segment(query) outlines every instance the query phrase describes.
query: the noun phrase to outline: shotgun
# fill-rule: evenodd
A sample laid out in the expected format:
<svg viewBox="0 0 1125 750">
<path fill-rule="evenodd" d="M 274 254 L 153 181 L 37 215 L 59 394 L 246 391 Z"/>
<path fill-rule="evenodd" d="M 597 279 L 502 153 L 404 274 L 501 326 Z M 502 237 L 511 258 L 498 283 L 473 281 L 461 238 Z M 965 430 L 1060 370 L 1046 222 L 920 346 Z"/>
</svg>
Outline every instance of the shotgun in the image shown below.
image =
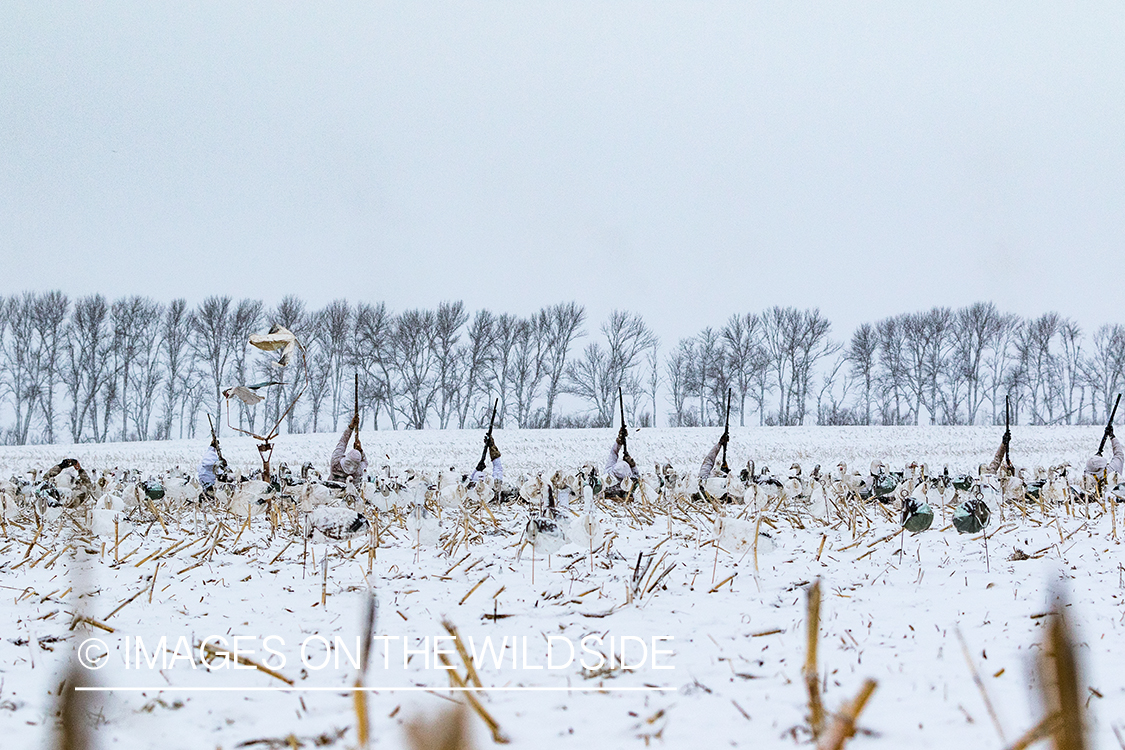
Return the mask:
<svg viewBox="0 0 1125 750">
<path fill-rule="evenodd" d="M 1007 467 L 1011 468 L 1010 453 L 1010 396 L 1006 395 L 1005 400 L 1005 412 L 1004 457 Z"/>
<path fill-rule="evenodd" d="M 1104 447 L 1114 420 L 1117 409 L 1121 399 L 1121 394 L 1119 393 L 1116 398 L 1115 403 L 1108 420 L 1107 425 L 1099 446 L 1098 455 L 1103 454 Z"/>
<path fill-rule="evenodd" d="M 623 456 L 629 456 L 626 440 L 626 426 L 622 388 L 619 385 L 619 398 L 621 425 L 620 433 Z"/>
<path fill-rule="evenodd" d="M 218 439 L 212 419 L 210 414 L 207 414 L 208 418 L 212 440 L 212 445 L 215 449 L 217 455 L 221 462 L 225 464 L 225 459 L 222 455 Z"/>
<path fill-rule="evenodd" d="M 727 442 L 729 439 L 729 422 L 732 390 L 728 389 L 728 394 L 726 406 L 726 416 L 723 436 L 722 457 L 722 462 L 721 466 L 722 470 L 725 474 L 729 474 L 729 467 L 727 463 Z"/>
<path fill-rule="evenodd" d="M 488 451 L 491 440 L 499 399 L 497 398 L 494 403 L 490 420 L 489 427 L 484 440 L 485 444 L 481 457 L 476 468 L 477 471 L 484 471 L 486 464 L 486 460 L 488 456 Z"/>
</svg>

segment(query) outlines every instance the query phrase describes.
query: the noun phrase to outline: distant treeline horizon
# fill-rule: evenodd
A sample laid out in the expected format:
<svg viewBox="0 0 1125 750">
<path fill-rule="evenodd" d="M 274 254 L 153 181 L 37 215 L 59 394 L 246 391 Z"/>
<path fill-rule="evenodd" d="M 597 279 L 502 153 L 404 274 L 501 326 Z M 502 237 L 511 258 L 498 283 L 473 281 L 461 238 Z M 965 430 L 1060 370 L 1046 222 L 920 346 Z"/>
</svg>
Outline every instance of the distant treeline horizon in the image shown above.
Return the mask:
<svg viewBox="0 0 1125 750">
<path fill-rule="evenodd" d="M 757 312 L 737 313 L 667 347 L 639 314 L 617 310 L 589 331 L 584 306 L 572 301 L 548 305 L 527 318 L 483 309 L 470 313 L 460 301 L 443 302 L 434 309 L 389 310 L 385 304 L 337 300 L 315 310 L 294 294 L 270 308 L 258 300 L 213 296 L 190 308 L 182 297 L 166 303 L 135 295 L 111 301 L 98 293 L 72 300 L 58 290 L 0 297 L 0 435 L 6 444 L 158 440 L 208 435 L 208 413 L 221 433 L 229 433 L 225 388 L 281 379 L 285 384 L 260 389 L 266 400 L 252 408 L 232 398 L 229 419 L 240 428 L 266 430 L 282 416 L 283 433 L 323 432 L 342 428 L 353 412 L 353 375 L 358 372 L 363 429 L 474 428 L 487 425 L 494 401 L 498 401 L 496 427 L 545 428 L 606 427 L 616 423 L 620 388 L 630 426 L 722 426 L 731 392 L 731 425 L 818 425 L 1003 424 L 1008 401 L 1013 424 L 1102 424 L 1125 380 L 1125 325 L 1104 324 L 1088 335 L 1072 320 L 1052 311 L 1031 319 L 1001 311 L 991 302 L 899 314 L 857 326 L 845 339 L 833 338 L 831 323 L 818 310 L 776 306 Z M 248 337 L 277 325 L 292 330 L 304 348 L 283 371 L 273 364 L 276 358 L 247 345 Z M 308 385 L 293 411 L 284 412 L 297 392 Z"/>
</svg>

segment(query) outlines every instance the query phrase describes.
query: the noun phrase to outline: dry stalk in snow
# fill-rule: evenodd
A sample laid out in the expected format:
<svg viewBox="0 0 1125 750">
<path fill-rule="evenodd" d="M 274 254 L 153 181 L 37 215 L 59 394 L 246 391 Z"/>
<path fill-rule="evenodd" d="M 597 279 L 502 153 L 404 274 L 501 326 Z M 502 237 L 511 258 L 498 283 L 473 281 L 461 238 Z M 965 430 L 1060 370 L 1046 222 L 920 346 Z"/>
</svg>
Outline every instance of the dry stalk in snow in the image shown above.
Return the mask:
<svg viewBox="0 0 1125 750">
<path fill-rule="evenodd" d="M 197 650 L 202 650 L 208 661 L 220 657 L 237 662 L 246 666 L 252 667 L 291 686 L 295 684 L 293 680 L 262 664 L 240 654 L 235 654 L 209 642 L 202 642 L 195 645 Z"/>
<path fill-rule="evenodd" d="M 77 686 L 83 684 L 83 671 L 76 663 L 72 663 L 59 689 L 57 714 L 61 722 L 59 733 L 53 746 L 57 750 L 86 750 L 92 747 L 86 726 L 87 717 L 86 700 L 88 693 L 75 690 Z"/>
<path fill-rule="evenodd" d="M 365 607 L 363 615 L 363 632 L 360 650 L 360 670 L 357 676 L 353 693 L 353 706 L 357 721 L 357 736 L 359 748 L 368 748 L 370 739 L 370 727 L 367 697 L 367 693 L 364 689 L 366 673 L 368 668 L 370 653 L 370 646 L 377 622 L 378 601 L 370 592 L 365 599 Z"/>
<path fill-rule="evenodd" d="M 1080 694 L 1081 677 L 1079 673 L 1073 637 L 1065 612 L 1066 604 L 1061 595 L 1056 594 L 1053 616 L 1049 618 L 1047 642 L 1038 663 L 1042 700 L 1049 716 L 1058 715 L 1058 721 L 1053 723 L 1051 735 L 1054 749 L 1059 750 L 1084 750 L 1086 746 L 1083 705 Z"/>
<path fill-rule="evenodd" d="M 498 723 L 483 706 L 471 690 L 461 690 L 462 694 L 473 710 L 478 714 L 488 727 L 496 744 L 506 744 L 510 741 L 502 732 Z M 453 686 L 463 689 L 467 687 L 466 679 L 462 677 L 444 653 L 440 652 L 438 654 Z M 431 747 L 461 747 L 461 745 L 437 745 Z M 459 649 L 463 659 L 465 655 L 463 651 Z M 471 670 L 471 661 L 466 663 Z"/>
<path fill-rule="evenodd" d="M 841 750 L 848 739 L 854 735 L 856 722 L 859 716 L 877 685 L 876 681 L 869 678 L 863 684 L 855 699 L 844 707 L 835 717 L 833 722 L 828 730 L 817 744 L 817 750 Z"/>
<path fill-rule="evenodd" d="M 467 679 L 478 688 L 483 686 L 476 671 L 472 661 L 462 642 L 457 629 L 449 620 L 442 620 L 442 627 L 453 637 L 456 649 L 466 669 Z"/>
<path fill-rule="evenodd" d="M 459 706 L 439 713 L 433 720 L 417 718 L 407 723 L 405 729 L 408 744 L 411 750 L 469 750 L 473 747 L 468 731 L 464 708 Z"/>
<path fill-rule="evenodd" d="M 966 642 L 959 628 L 954 629 L 960 643 L 964 657 L 972 675 L 975 684 L 980 692 L 986 708 L 1002 743 L 1008 743 L 998 717 L 978 671 L 973 661 Z"/>
<path fill-rule="evenodd" d="M 814 739 L 818 738 L 823 731 L 824 713 L 820 692 L 820 685 L 818 665 L 819 620 L 821 597 L 820 582 L 818 578 L 808 589 L 807 608 L 807 625 L 806 658 L 803 670 L 803 674 L 808 694 L 809 714 L 809 724 Z"/>
<path fill-rule="evenodd" d="M 1023 735 L 1007 748 L 1007 750 L 1025 750 L 1031 745 L 1053 734 L 1059 717 L 1055 713 L 1047 716 Z"/>
</svg>

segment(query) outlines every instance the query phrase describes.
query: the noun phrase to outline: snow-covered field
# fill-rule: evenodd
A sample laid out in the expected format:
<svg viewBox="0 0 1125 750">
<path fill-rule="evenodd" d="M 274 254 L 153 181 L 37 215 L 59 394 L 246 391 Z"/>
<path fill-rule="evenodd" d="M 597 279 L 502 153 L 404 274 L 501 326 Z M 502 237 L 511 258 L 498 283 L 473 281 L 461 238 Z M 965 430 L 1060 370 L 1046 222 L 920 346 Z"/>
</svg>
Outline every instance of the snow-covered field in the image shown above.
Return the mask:
<svg viewBox="0 0 1125 750">
<path fill-rule="evenodd" d="M 975 471 L 978 463 L 990 461 L 999 444 L 1001 429 L 981 427 L 845 427 L 731 428 L 729 459 L 732 466 L 753 458 L 759 469 L 768 464 L 777 475 L 786 473 L 791 463 L 800 462 L 806 471 L 819 462 L 826 470 L 842 459 L 855 468 L 866 469 L 874 458 L 900 468 L 909 461 L 925 460 L 934 471 L 948 463 L 950 470 Z M 66 446 L 0 447 L 0 477 L 36 467 L 46 468 L 68 455 L 96 468 L 126 466 L 155 472 L 177 467 L 194 471 L 207 439 L 162 442 L 89 444 Z M 386 462 L 396 471 L 408 468 L 430 472 L 454 466 L 467 472 L 480 457 L 481 431 L 364 431 L 362 438 L 373 471 Z M 495 438 L 503 453 L 505 470 L 512 474 L 577 467 L 587 463 L 601 466 L 615 430 L 496 430 Z M 1096 427 L 1016 427 L 1011 451 L 1014 462 L 1021 465 L 1055 465 L 1068 461 L 1081 468 L 1102 435 Z M 713 428 L 631 429 L 628 446 L 642 468 L 667 461 L 680 470 L 695 469 L 722 430 Z M 272 463 L 289 462 L 294 468 L 310 460 L 323 470 L 339 434 L 283 435 L 276 444 Z M 223 453 L 233 466 L 261 467 L 254 441 L 248 437 L 222 437 Z"/>
<path fill-rule="evenodd" d="M 804 512 L 772 511 L 763 516 L 756 564 L 753 549 L 716 550 L 709 510 L 609 505 L 600 514 L 612 544 L 594 556 L 570 543 L 546 560 L 519 548 L 527 510 L 506 505 L 489 516 L 445 511 L 442 534 L 473 533 L 450 554 L 435 544 L 413 549 L 400 516 L 381 514 L 380 543 L 371 556 L 364 538 L 336 545 L 304 544 L 284 516 L 275 531 L 264 514 L 241 530 L 242 518 L 172 508 L 120 526 L 115 564 L 114 534 L 83 540 L 58 521 L 7 523 L 0 534 L 0 591 L 11 603 L 0 610 L 0 722 L 6 747 L 46 746 L 65 663 L 85 640 L 87 657 L 109 653 L 102 669 L 87 671 L 90 684 L 119 691 L 88 693 L 84 710 L 97 747 L 283 747 L 290 734 L 299 746 L 356 747 L 356 715 L 348 688 L 357 677 L 350 663 L 369 585 L 380 606 L 368 686 L 386 688 L 368 695 L 373 746 L 405 747 L 403 724 L 461 701 L 433 656 L 448 619 L 477 652 L 486 638 L 505 655 L 500 667 L 489 659 L 477 669 L 483 686 L 525 689 L 481 692 L 480 701 L 515 747 L 743 746 L 788 747 L 809 741 L 804 680 L 806 587 L 819 576 L 822 588 L 820 666 L 825 704 L 832 711 L 851 699 L 868 676 L 879 682 L 848 747 L 1006 747 L 1040 719 L 1032 671 L 1046 628 L 1051 587 L 1067 591 L 1084 671 L 1083 693 L 1097 747 L 1117 746 L 1114 730 L 1125 731 L 1125 654 L 1116 643 L 1125 629 L 1120 542 L 1125 505 L 995 514 L 988 539 L 958 535 L 940 513 L 931 530 L 902 539 L 896 521 L 872 507 L 869 521 L 828 525 Z M 791 463 L 866 467 L 876 457 L 898 468 L 911 459 L 966 472 L 991 459 L 1000 430 L 979 428 L 748 428 L 732 430 L 731 465 L 753 458 L 784 476 Z M 70 455 L 92 470 L 126 465 L 154 473 L 193 467 L 206 444 L 200 441 L 0 449 L 0 477 L 48 467 Z M 509 481 L 526 472 L 602 464 L 613 432 L 595 431 L 497 431 Z M 364 433 L 373 471 L 386 462 L 393 472 L 471 467 L 479 456 L 480 432 Z M 1011 452 L 1016 465 L 1082 464 L 1101 436 L 1096 428 L 1016 428 Z M 682 470 L 695 468 L 719 430 L 634 430 L 629 446 L 642 468 L 669 461 Z M 336 435 L 282 437 L 273 462 L 325 464 Z M 199 662 L 197 644 L 209 641 L 270 665 L 293 686 L 251 667 L 208 669 Z M 233 465 L 254 468 L 258 455 L 249 439 L 224 439 L 224 452 Z M 955 633 L 960 628 L 1000 725 L 989 716 Z M 636 669 L 582 668 L 610 650 L 610 639 Z M 639 553 L 655 553 L 640 595 L 629 591 Z M 492 745 L 492 736 L 475 713 L 469 717 L 478 748 Z M 321 606 L 321 563 L 328 556 L 327 602 Z M 77 613 L 112 627 L 70 626 Z M 1031 559 L 1010 559 L 1017 548 Z"/>
</svg>

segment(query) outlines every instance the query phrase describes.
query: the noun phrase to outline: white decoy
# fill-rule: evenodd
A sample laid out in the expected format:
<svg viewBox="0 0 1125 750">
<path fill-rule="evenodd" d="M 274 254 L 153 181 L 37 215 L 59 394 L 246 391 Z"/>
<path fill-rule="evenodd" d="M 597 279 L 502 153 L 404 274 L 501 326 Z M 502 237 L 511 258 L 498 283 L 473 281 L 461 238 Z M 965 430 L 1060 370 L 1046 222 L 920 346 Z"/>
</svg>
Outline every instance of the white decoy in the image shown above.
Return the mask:
<svg viewBox="0 0 1125 750">
<path fill-rule="evenodd" d="M 369 524 L 365 516 L 351 509 L 342 506 L 320 505 L 313 509 L 307 516 L 307 533 L 309 540 L 318 543 L 344 541 L 366 535 L 369 529 Z"/>
<path fill-rule="evenodd" d="M 552 555 L 566 542 L 566 536 L 557 521 L 546 516 L 532 516 L 528 519 L 524 532 L 527 540 L 535 552 L 541 555 Z"/>
<path fill-rule="evenodd" d="M 406 516 L 406 527 L 411 544 L 416 547 L 436 545 L 440 538 L 440 520 L 432 514 L 421 504 L 415 503 Z"/>
<path fill-rule="evenodd" d="M 729 486 L 729 482 L 728 477 L 721 475 L 714 475 L 707 478 L 703 483 L 703 487 L 709 496 L 716 500 L 720 500 L 726 493 Z"/>
<path fill-rule="evenodd" d="M 200 499 L 201 491 L 197 479 L 184 476 L 166 477 L 162 482 L 165 489 L 165 498 L 171 505 L 185 505 L 195 503 Z"/>
<path fill-rule="evenodd" d="M 571 542 L 580 547 L 587 548 L 591 551 L 601 543 L 602 535 L 602 524 L 597 512 L 592 488 L 587 485 L 583 489 L 583 495 L 584 509 L 576 523 L 571 523 L 566 530 L 567 535 Z"/>
<path fill-rule="evenodd" d="M 813 516 L 827 521 L 830 513 L 830 509 L 827 490 L 823 481 L 813 481 L 812 485 L 809 491 L 809 512 Z"/>
<path fill-rule="evenodd" d="M 783 489 L 783 485 L 781 481 L 772 476 L 768 467 L 764 466 L 761 472 L 757 485 L 765 496 L 767 502 L 772 502 L 777 500 L 782 495 Z"/>
<path fill-rule="evenodd" d="M 806 490 L 802 475 L 802 470 L 799 464 L 793 463 L 790 468 L 789 476 L 784 483 L 784 488 L 786 496 L 792 500 L 800 499 L 806 496 Z"/>
</svg>

